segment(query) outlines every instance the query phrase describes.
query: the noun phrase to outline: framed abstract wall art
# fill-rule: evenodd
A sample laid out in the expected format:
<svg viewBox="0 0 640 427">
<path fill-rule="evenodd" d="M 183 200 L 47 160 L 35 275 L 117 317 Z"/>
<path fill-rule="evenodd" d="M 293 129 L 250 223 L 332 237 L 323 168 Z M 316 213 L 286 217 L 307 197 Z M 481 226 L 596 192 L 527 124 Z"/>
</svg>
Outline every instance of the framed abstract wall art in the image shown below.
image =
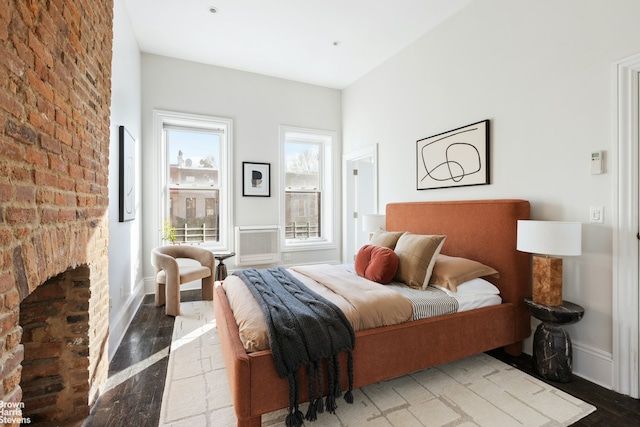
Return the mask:
<svg viewBox="0 0 640 427">
<path fill-rule="evenodd" d="M 258 197 L 270 197 L 270 164 L 268 163 L 243 162 L 242 166 L 243 172 L 243 196 Z"/>
<path fill-rule="evenodd" d="M 417 165 L 417 189 L 422 190 L 463 186 L 484 185 L 490 183 L 489 146 L 489 120 L 485 120 L 419 140 L 416 147 Z"/>
</svg>

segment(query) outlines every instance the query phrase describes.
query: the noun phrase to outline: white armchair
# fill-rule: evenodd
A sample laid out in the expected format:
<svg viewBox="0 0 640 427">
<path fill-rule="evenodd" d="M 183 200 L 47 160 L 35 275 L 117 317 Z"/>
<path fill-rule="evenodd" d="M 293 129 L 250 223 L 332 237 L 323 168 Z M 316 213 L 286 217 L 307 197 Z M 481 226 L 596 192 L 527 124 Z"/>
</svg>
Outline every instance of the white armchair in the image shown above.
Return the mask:
<svg viewBox="0 0 640 427">
<path fill-rule="evenodd" d="M 180 285 L 202 278 L 202 300 L 213 300 L 213 293 L 215 262 L 213 253 L 208 250 L 192 246 L 171 245 L 159 247 L 152 250 L 151 262 L 155 269 L 155 306 L 166 305 L 165 309 L 166 315 L 179 316 L 180 312 Z M 198 261 L 201 265 L 191 266 L 179 266 L 177 259 L 186 258 Z"/>
</svg>

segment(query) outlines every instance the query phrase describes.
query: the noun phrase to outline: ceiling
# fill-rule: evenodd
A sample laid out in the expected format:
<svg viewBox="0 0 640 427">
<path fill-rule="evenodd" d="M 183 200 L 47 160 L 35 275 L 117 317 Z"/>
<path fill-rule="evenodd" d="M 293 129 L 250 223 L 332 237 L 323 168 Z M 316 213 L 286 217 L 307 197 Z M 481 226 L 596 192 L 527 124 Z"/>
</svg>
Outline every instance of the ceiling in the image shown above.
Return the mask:
<svg viewBox="0 0 640 427">
<path fill-rule="evenodd" d="M 338 89 L 343 89 L 395 54 L 472 1 L 468 0 L 396 0 L 392 2 L 376 0 L 124 0 L 140 49 L 144 52 L 256 73 Z M 216 9 L 216 13 L 209 12 L 211 7 Z"/>
</svg>

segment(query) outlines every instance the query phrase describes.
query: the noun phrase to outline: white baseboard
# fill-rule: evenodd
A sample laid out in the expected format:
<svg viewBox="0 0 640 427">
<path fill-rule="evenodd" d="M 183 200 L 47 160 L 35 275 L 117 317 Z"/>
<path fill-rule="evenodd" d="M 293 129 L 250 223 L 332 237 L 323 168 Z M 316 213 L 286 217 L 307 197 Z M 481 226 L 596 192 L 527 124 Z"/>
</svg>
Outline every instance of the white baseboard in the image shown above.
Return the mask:
<svg viewBox="0 0 640 427">
<path fill-rule="evenodd" d="M 612 353 L 608 352 L 576 342 L 572 340 L 573 370 L 574 375 L 578 376 L 608 389 L 613 390 L 612 378 L 613 360 Z M 524 341 L 524 353 L 531 355 L 533 346 L 533 335 L 534 329 L 531 336 Z"/>
<path fill-rule="evenodd" d="M 154 277 L 146 277 L 143 279 L 144 285 L 144 292 L 146 295 L 151 294 L 155 294 L 155 286 Z"/>
<path fill-rule="evenodd" d="M 606 388 L 612 391 L 613 387 L 612 377 L 613 367 L 613 357 L 612 353 L 603 351 L 577 342 L 572 342 L 573 356 L 573 364 L 574 374 Z"/>
<path fill-rule="evenodd" d="M 144 280 L 141 280 L 136 286 L 134 290 L 129 296 L 123 305 L 114 313 L 110 313 L 109 338 L 108 349 L 108 360 L 111 361 L 115 354 L 125 334 L 143 299 L 145 289 Z"/>
</svg>

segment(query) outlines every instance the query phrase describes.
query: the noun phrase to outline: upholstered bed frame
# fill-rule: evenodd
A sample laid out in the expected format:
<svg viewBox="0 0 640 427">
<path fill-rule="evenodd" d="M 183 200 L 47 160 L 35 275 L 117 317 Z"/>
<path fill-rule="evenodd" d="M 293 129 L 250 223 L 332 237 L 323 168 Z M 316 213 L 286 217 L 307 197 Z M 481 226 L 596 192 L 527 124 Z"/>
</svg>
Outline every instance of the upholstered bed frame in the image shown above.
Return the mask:
<svg viewBox="0 0 640 427">
<path fill-rule="evenodd" d="M 391 203 L 386 207 L 386 227 L 388 231 L 407 231 L 417 234 L 442 234 L 448 236 L 441 253 L 475 260 L 499 270 L 500 278 L 487 278 L 500 289 L 503 304 L 386 327 L 357 332 L 354 354 L 354 387 L 360 387 L 503 346 L 508 353 L 518 356 L 522 351 L 522 340 L 530 334 L 530 316 L 522 300 L 531 294 L 530 255 L 516 251 L 517 219 L 529 219 L 530 203 L 523 200 L 482 200 L 475 201 Z M 222 286 L 215 288 L 214 307 L 217 326 L 227 370 L 231 391 L 239 427 L 261 426 L 261 415 L 288 406 L 288 382 L 278 377 L 270 351 L 260 351 L 247 354 L 239 337 L 239 331 Z M 301 402 L 308 400 L 306 371 L 301 369 Z M 345 390 L 347 383 L 346 373 L 343 369 L 342 385 Z M 345 366 L 346 356 L 340 363 Z"/>
</svg>

